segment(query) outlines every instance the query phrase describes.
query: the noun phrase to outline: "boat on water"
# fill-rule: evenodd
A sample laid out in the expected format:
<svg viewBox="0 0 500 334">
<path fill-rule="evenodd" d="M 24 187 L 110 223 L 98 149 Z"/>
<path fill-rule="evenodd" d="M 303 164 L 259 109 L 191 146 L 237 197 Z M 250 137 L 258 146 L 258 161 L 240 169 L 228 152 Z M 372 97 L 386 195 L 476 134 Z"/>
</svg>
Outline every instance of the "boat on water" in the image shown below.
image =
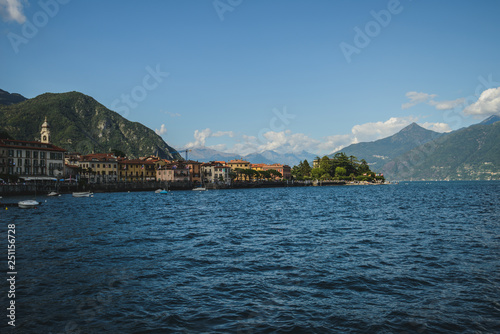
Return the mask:
<svg viewBox="0 0 500 334">
<path fill-rule="evenodd" d="M 93 196 L 93 193 L 91 192 L 74 192 L 72 193 L 73 197 L 89 197 Z"/>
<path fill-rule="evenodd" d="M 56 192 L 51 192 L 46 196 L 60 196 L 60 194 Z"/>
<path fill-rule="evenodd" d="M 25 200 L 18 202 L 19 209 L 20 208 L 36 208 L 40 203 L 35 200 Z"/>
<path fill-rule="evenodd" d="M 208 190 L 204 187 L 198 187 L 191 190 L 195 191 L 204 191 Z"/>
</svg>

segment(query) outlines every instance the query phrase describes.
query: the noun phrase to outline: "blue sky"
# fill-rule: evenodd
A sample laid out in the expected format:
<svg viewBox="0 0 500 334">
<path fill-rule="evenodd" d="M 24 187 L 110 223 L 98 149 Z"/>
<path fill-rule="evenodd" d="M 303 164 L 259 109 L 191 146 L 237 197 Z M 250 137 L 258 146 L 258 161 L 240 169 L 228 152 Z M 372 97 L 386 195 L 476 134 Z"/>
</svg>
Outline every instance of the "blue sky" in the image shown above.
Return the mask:
<svg viewBox="0 0 500 334">
<path fill-rule="evenodd" d="M 130 120 L 139 122 L 155 130 L 171 145 L 177 148 L 204 146 L 242 154 L 270 149 L 280 152 L 297 152 L 305 150 L 315 154 L 326 154 L 354 142 L 375 140 L 393 134 L 412 122 L 440 132 L 453 130 L 476 123 L 492 114 L 500 115 L 500 20 L 500 1 L 429 1 L 419 0 L 383 1 L 197 0 L 120 1 L 44 0 L 40 1 L 0 0 L 2 19 L 0 29 L 0 88 L 31 98 L 46 92 L 78 91 L 88 95 Z"/>
</svg>

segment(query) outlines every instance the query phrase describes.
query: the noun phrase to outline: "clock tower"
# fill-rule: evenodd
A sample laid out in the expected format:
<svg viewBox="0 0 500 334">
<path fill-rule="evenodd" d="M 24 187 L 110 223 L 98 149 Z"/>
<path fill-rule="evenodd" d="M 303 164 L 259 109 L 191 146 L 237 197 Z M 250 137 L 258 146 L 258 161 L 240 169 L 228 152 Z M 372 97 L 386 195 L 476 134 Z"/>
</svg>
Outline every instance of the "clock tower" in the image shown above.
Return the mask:
<svg viewBox="0 0 500 334">
<path fill-rule="evenodd" d="M 45 117 L 45 120 L 41 128 L 41 142 L 49 144 L 50 142 L 50 127 L 47 121 L 47 117 Z"/>
</svg>

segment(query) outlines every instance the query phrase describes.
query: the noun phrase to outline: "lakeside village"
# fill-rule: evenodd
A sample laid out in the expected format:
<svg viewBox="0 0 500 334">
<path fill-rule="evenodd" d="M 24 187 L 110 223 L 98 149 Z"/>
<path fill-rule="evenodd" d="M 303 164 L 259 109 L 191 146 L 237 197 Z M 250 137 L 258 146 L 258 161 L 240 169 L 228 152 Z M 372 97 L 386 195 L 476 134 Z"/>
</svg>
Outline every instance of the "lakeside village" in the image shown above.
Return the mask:
<svg viewBox="0 0 500 334">
<path fill-rule="evenodd" d="M 293 167 L 282 164 L 253 164 L 248 161 L 241 160 L 201 162 L 190 160 L 168 160 L 153 156 L 129 159 L 118 152 L 112 153 L 95 153 L 83 155 L 79 153 L 71 153 L 51 143 L 50 126 L 45 118 L 40 134 L 40 141 L 24 141 L 12 139 L 0 139 L 0 185 L 24 185 L 36 182 L 45 186 L 44 190 L 71 191 L 77 190 L 118 191 L 152 189 L 156 187 L 175 189 L 191 189 L 197 187 L 218 188 L 295 185 L 318 185 L 356 183 L 384 183 L 384 175 L 372 173 L 365 160 L 358 161 L 356 157 L 338 153 L 333 157 L 315 158 L 312 168 L 306 160 Z"/>
</svg>

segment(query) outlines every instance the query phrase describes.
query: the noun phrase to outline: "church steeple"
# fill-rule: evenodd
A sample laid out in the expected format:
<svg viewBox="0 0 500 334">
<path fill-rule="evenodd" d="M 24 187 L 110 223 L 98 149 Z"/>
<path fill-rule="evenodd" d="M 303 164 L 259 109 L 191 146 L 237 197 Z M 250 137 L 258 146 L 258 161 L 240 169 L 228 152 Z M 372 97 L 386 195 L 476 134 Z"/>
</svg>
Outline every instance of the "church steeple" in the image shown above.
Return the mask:
<svg viewBox="0 0 500 334">
<path fill-rule="evenodd" d="M 47 121 L 47 117 L 45 117 L 45 120 L 41 128 L 41 142 L 44 143 L 50 143 L 50 127 Z"/>
</svg>

